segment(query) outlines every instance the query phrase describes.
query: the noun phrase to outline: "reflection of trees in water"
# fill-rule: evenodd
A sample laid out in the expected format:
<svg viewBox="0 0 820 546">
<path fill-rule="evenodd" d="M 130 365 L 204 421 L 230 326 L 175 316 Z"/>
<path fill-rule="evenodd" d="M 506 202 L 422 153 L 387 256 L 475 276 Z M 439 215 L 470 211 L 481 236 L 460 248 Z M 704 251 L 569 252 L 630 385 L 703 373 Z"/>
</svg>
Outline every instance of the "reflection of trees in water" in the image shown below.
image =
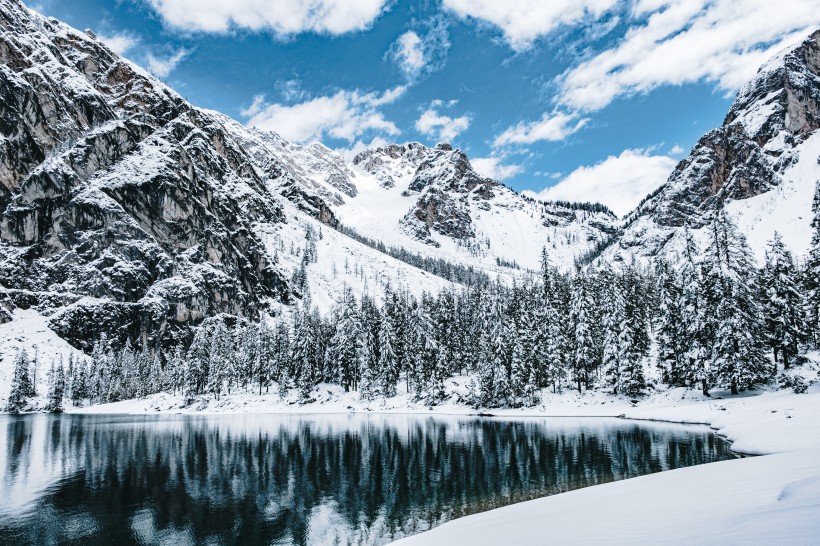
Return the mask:
<svg viewBox="0 0 820 546">
<path fill-rule="evenodd" d="M 17 542 L 44 542 L 70 538 L 74 526 L 78 540 L 88 530 L 98 540 L 119 544 L 136 543 L 135 523 L 147 519 L 150 532 L 183 532 L 199 542 L 211 536 L 246 544 L 283 540 L 306 544 L 315 538 L 319 510 L 334 512 L 326 521 L 343 523 L 324 530 L 344 541 L 381 542 L 464 515 L 531 498 L 628 477 L 727 458 L 728 445 L 710 433 L 622 424 L 584 428 L 553 429 L 542 421 L 512 422 L 489 420 L 438 421 L 420 418 L 410 426 L 353 426 L 331 432 L 316 432 L 316 422 L 305 420 L 276 428 L 275 424 L 237 433 L 226 426 L 215 426 L 206 419 L 148 420 L 120 423 L 115 420 L 64 416 L 50 418 L 38 433 L 33 418 L 10 418 L 6 426 L 4 488 L 30 474 L 29 461 L 43 459 L 60 479 L 37 498 L 38 508 L 17 519 L 0 517 L 0 538 Z"/>
</svg>

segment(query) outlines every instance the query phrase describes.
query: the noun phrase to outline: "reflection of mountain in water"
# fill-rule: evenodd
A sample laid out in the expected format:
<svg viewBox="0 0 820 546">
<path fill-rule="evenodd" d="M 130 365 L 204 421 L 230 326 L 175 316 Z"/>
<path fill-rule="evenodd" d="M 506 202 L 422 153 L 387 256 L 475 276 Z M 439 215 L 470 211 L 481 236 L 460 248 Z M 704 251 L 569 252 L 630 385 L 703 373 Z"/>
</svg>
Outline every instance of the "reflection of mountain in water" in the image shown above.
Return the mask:
<svg viewBox="0 0 820 546">
<path fill-rule="evenodd" d="M 0 503 L 0 543 L 46 543 L 68 541 L 145 544 L 165 540 L 183 543 L 217 540 L 247 544 L 339 542 L 380 543 L 471 513 L 567 490 L 658 471 L 730 458 L 728 444 L 704 429 L 637 425 L 615 420 L 531 420 L 511 421 L 403 416 L 341 417 L 236 416 L 232 417 L 132 417 L 30 416 L 0 420 L 0 445 L 8 446 L 0 458 L 3 475 Z"/>
</svg>

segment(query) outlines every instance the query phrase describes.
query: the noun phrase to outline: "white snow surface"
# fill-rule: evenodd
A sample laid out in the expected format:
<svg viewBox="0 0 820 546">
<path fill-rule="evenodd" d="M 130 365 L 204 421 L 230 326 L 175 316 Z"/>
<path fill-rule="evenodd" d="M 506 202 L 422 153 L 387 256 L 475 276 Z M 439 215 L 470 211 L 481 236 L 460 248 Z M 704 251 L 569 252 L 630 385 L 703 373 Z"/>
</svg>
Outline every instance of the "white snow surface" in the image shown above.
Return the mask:
<svg viewBox="0 0 820 546">
<path fill-rule="evenodd" d="M 733 441 L 732 449 L 741 453 L 770 455 L 732 460 L 664 472 L 592 487 L 513 505 L 451 521 L 430 531 L 398 541 L 403 545 L 447 545 L 468 543 L 474 546 L 503 544 L 532 545 L 549 543 L 562 544 L 816 544 L 820 533 L 820 391 L 815 387 L 811 393 L 799 395 L 786 391 L 727 399 L 705 400 L 682 388 L 666 393 L 667 405 L 650 403 L 624 412 L 627 418 L 709 423 L 721 434 Z"/>
</svg>

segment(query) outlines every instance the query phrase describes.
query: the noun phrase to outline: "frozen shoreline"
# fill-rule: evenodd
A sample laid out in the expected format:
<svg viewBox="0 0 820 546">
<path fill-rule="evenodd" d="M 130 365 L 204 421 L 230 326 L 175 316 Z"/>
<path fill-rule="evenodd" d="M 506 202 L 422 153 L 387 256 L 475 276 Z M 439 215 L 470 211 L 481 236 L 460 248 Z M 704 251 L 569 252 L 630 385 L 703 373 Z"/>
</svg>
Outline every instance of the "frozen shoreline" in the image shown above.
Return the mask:
<svg viewBox="0 0 820 546">
<path fill-rule="evenodd" d="M 807 394 L 798 395 L 783 391 L 743 397 L 687 403 L 678 405 L 633 408 L 625 413 L 625 418 L 680 423 L 707 423 L 719 434 L 732 441 L 733 452 L 765 456 L 733 460 L 680 469 L 586 488 L 509 506 L 451 521 L 429 531 L 398 542 L 407 545 L 448 545 L 465 541 L 473 545 L 511 543 L 519 545 L 554 543 L 751 543 L 755 544 L 774 543 L 807 544 L 816 542 L 820 536 L 820 393 L 816 387 Z"/>
</svg>

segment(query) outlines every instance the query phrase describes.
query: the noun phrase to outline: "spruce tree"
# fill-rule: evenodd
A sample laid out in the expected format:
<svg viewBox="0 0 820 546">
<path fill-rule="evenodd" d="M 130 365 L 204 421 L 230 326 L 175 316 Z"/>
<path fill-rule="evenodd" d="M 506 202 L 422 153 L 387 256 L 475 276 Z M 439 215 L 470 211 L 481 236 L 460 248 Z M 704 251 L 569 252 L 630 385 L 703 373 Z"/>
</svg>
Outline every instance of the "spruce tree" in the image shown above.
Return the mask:
<svg viewBox="0 0 820 546">
<path fill-rule="evenodd" d="M 383 396 L 388 397 L 396 396 L 396 385 L 398 381 L 400 371 L 398 366 L 398 362 L 395 349 L 395 334 L 388 314 L 383 309 L 380 314 L 378 338 L 378 343 L 380 348 L 378 365 L 378 369 L 380 373 L 380 389 Z"/>
<path fill-rule="evenodd" d="M 768 380 L 773 370 L 761 347 L 765 340 L 762 311 L 757 298 L 758 291 L 753 258 L 744 237 L 739 232 L 724 211 L 720 209 L 710 227 L 710 236 L 704 262 L 704 275 L 709 296 L 707 301 L 708 331 L 711 335 L 710 352 L 710 361 L 714 382 L 729 388 L 734 395 L 742 388 L 748 388 Z"/>
<path fill-rule="evenodd" d="M 25 349 L 21 349 L 17 354 L 14 361 L 14 368 L 10 387 L 10 391 L 5 410 L 11 414 L 18 414 L 25 410 L 27 404 L 26 399 L 31 390 L 29 386 L 30 382 L 29 375 L 29 360 Z"/>
<path fill-rule="evenodd" d="M 624 316 L 625 306 L 622 292 L 617 285 L 615 277 L 611 273 L 604 276 L 607 287 L 606 296 L 602 303 L 604 307 L 603 328 L 603 365 L 607 382 L 612 389 L 613 394 L 620 394 L 623 390 L 622 385 L 623 355 L 621 331 L 625 320 Z"/>
<path fill-rule="evenodd" d="M 571 321 L 574 331 L 572 377 L 577 386 L 578 392 L 582 393 L 582 385 L 589 389 L 591 385 L 591 369 L 593 368 L 594 348 L 592 317 L 592 308 L 594 304 L 591 298 L 591 293 L 588 283 L 588 279 L 582 274 L 578 274 L 573 280 L 572 284 L 571 305 Z"/>
<path fill-rule="evenodd" d="M 65 375 L 61 358 L 60 361 L 52 364 L 49 374 L 49 378 L 48 401 L 46 407 L 46 411 L 53 413 L 61 413 L 63 410 L 63 400 L 65 389 Z"/>
<path fill-rule="evenodd" d="M 657 344 L 658 364 L 661 369 L 663 381 L 672 386 L 687 386 L 691 381 L 688 373 L 686 327 L 681 306 L 683 291 L 679 279 L 672 270 L 667 261 L 663 260 L 657 264 L 655 273 L 657 278 L 659 303 L 657 317 Z"/>
<path fill-rule="evenodd" d="M 804 288 L 806 295 L 809 326 L 815 347 L 820 345 L 820 179 L 815 183 L 815 191 L 812 205 L 813 217 L 811 225 L 812 235 L 809 253 L 804 278 Z"/>
<path fill-rule="evenodd" d="M 682 345 L 685 351 L 685 357 L 682 363 L 681 375 L 687 386 L 694 386 L 695 382 L 699 382 L 704 395 L 708 395 L 709 386 L 707 364 L 707 335 L 705 317 L 707 310 L 704 302 L 703 281 L 697 259 L 700 253 L 699 248 L 687 226 L 684 230 L 684 245 L 679 266 L 680 284 L 680 298 L 677 306 L 681 315 L 682 325 Z"/>
<path fill-rule="evenodd" d="M 799 345 L 807 339 L 807 323 L 804 313 L 803 302 L 799 286 L 798 274 L 790 252 L 786 248 L 779 233 L 775 232 L 774 237 L 769 244 L 761 280 L 766 333 L 769 344 L 773 351 L 773 357 L 776 363 L 779 354 L 786 370 L 789 366 L 790 358 L 797 355 Z"/>
</svg>

